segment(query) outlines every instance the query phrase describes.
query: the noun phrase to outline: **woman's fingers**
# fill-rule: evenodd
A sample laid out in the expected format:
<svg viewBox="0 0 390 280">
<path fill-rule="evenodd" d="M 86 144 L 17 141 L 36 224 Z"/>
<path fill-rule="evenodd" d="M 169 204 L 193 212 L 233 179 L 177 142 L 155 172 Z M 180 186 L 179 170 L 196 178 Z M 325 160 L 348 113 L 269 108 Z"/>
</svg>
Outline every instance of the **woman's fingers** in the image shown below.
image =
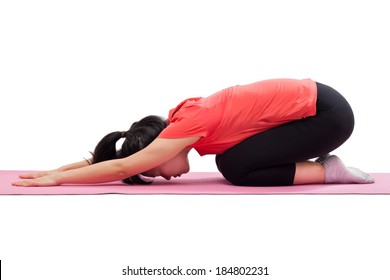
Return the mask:
<svg viewBox="0 0 390 280">
<path fill-rule="evenodd" d="M 15 186 L 27 186 L 28 185 L 28 181 L 18 181 L 16 182 L 12 182 L 12 185 Z"/>
<path fill-rule="evenodd" d="M 14 182 L 12 184 L 13 186 L 17 186 L 28 187 L 37 186 L 36 183 L 35 185 L 33 180 L 26 181 L 28 180 L 22 180 L 24 181 L 20 181 Z"/>
<path fill-rule="evenodd" d="M 34 173 L 35 174 L 31 173 L 27 173 L 29 174 L 21 174 L 20 173 L 19 178 L 24 179 L 31 179 L 36 178 L 36 174 Z"/>
<path fill-rule="evenodd" d="M 55 180 L 55 176 L 52 176 L 48 175 L 50 176 L 45 176 L 34 179 L 25 180 L 17 181 L 12 183 L 13 186 L 28 187 L 47 186 L 53 186 L 58 185 L 57 181 Z"/>
<path fill-rule="evenodd" d="M 23 174 L 21 174 L 20 173 L 19 178 L 24 179 L 33 179 L 48 175 L 48 172 L 46 171 L 41 171 L 43 172 L 38 172 Z"/>
</svg>

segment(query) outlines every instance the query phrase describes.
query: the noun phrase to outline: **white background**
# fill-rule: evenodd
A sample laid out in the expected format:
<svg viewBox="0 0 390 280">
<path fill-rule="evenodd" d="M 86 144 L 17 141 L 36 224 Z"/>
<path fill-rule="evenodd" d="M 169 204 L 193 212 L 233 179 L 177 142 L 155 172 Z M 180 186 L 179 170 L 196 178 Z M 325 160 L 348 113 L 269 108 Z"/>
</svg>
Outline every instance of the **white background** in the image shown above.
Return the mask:
<svg viewBox="0 0 390 280">
<path fill-rule="evenodd" d="M 289 1 L 285 0 L 267 1 L 86 1 L 14 1 L 0 1 L 0 120 L 1 124 L 0 169 L 6 170 L 49 169 L 81 159 L 93 149 L 98 140 L 108 132 L 128 129 L 131 123 L 149 114 L 167 115 L 168 110 L 187 97 L 208 95 L 229 86 L 271 78 L 311 78 L 336 88 L 347 98 L 355 111 L 356 123 L 354 134 L 336 153 L 349 165 L 353 165 L 370 172 L 389 172 L 388 157 L 388 121 L 389 67 L 390 63 L 388 29 L 390 22 L 386 1 Z M 3 279 L 126 279 L 131 277 L 121 276 L 122 268 L 144 266 L 153 268 L 178 266 L 213 269 L 217 266 L 268 266 L 271 275 L 265 279 L 389 279 L 390 273 L 385 266 L 390 247 L 388 239 L 390 232 L 386 224 L 390 204 L 387 196 L 108 196 L 0 196 L 0 255 Z M 213 156 L 200 157 L 191 152 L 192 171 L 215 171 Z M 216 276 L 190 277 L 190 279 L 221 279 Z M 252 275 L 241 279 L 257 279 Z"/>
</svg>

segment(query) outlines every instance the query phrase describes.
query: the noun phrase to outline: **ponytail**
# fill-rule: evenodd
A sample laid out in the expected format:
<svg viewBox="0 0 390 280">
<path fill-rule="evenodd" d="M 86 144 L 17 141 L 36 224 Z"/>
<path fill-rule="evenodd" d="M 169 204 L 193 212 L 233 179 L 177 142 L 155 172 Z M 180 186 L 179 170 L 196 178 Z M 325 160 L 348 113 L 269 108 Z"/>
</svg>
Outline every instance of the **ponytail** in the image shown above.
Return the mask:
<svg viewBox="0 0 390 280">
<path fill-rule="evenodd" d="M 120 139 L 122 138 L 122 132 L 117 131 L 119 132 L 113 132 L 108 134 L 100 140 L 92 154 L 92 164 L 93 164 L 104 161 L 115 159 L 117 158 L 116 142 Z"/>
</svg>

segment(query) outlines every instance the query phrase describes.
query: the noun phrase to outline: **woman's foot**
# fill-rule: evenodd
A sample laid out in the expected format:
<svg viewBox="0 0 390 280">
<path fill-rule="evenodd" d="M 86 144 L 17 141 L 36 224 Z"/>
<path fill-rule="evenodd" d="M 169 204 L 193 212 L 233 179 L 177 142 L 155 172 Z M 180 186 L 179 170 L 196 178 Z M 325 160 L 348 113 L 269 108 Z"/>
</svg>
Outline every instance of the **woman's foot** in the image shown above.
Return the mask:
<svg viewBox="0 0 390 280">
<path fill-rule="evenodd" d="M 345 184 L 349 183 L 364 184 L 368 184 L 376 182 L 370 175 L 364 172 L 359 169 L 350 167 L 346 167 L 339 157 L 332 155 L 327 154 L 327 155 L 319 157 L 316 162 L 320 163 L 324 166 L 325 174 L 325 183 L 341 183 Z"/>
</svg>

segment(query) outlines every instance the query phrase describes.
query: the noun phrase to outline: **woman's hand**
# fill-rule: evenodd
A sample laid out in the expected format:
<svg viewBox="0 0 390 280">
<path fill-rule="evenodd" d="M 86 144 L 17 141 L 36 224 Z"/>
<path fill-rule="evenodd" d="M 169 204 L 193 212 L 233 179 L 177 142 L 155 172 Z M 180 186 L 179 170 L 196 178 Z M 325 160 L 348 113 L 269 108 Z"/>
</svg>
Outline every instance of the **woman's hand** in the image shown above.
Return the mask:
<svg viewBox="0 0 390 280">
<path fill-rule="evenodd" d="M 34 179 L 49 175 L 55 174 L 56 173 L 61 171 L 57 169 L 54 170 L 42 171 L 30 173 L 25 174 L 21 174 L 20 173 L 19 178 L 24 179 Z"/>
<path fill-rule="evenodd" d="M 12 183 L 13 186 L 30 187 L 48 186 L 52 186 L 59 185 L 59 183 L 57 181 L 55 174 L 51 174 L 49 175 L 43 175 L 39 177 L 33 179 L 29 179 L 18 181 Z"/>
</svg>

